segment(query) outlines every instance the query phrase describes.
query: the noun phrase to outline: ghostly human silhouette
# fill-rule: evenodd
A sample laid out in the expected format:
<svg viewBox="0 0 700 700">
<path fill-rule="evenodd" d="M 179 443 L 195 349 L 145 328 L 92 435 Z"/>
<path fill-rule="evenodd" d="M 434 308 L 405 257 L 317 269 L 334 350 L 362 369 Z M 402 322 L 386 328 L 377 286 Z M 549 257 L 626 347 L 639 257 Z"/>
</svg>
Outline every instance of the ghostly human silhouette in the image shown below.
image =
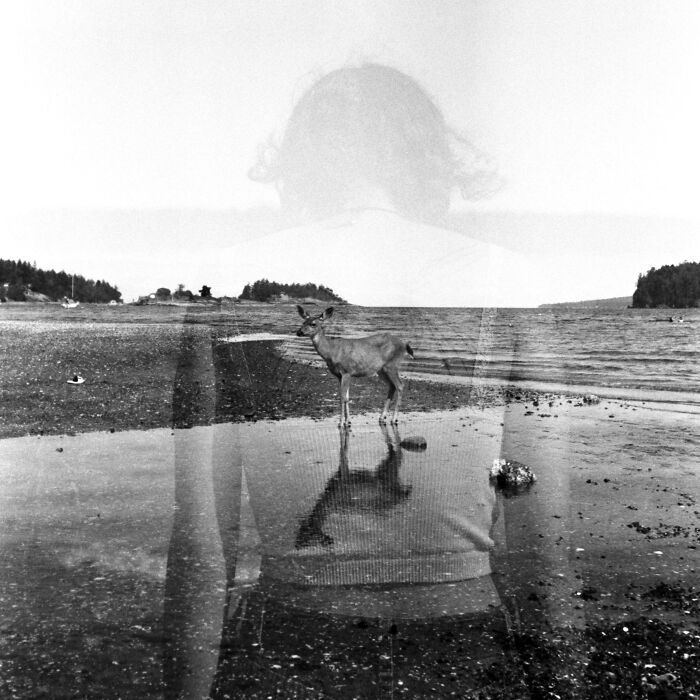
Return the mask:
<svg viewBox="0 0 700 700">
<path fill-rule="evenodd" d="M 384 438 L 386 452 L 377 464 L 377 435 L 340 434 L 340 461 L 335 468 L 335 433 L 316 425 L 230 426 L 228 443 L 214 442 L 210 459 L 195 475 L 198 432 L 192 431 L 193 451 L 184 435 L 181 477 L 168 573 L 166 620 L 171 640 L 165 680 L 175 697 L 182 687 L 201 698 L 215 666 L 211 697 L 381 697 L 410 682 L 416 697 L 435 697 L 434 672 L 446 658 L 466 672 L 471 656 L 498 645 L 484 631 L 503 621 L 505 607 L 518 596 L 536 604 L 535 620 L 572 625 L 571 570 L 567 558 L 565 519 L 558 516 L 568 505 L 568 469 L 542 480 L 528 501 L 508 498 L 503 519 L 485 469 L 494 457 L 509 453 L 509 408 L 491 434 L 469 435 L 453 416 L 454 443 L 432 442 L 426 457 L 405 454 L 397 435 Z M 523 256 L 443 227 L 453 194 L 472 192 L 488 179 L 475 150 L 448 125 L 436 104 L 416 81 L 395 68 L 370 64 L 339 69 L 320 79 L 297 102 L 280 143 L 266 150 L 252 175 L 275 185 L 292 227 L 236 242 L 219 257 L 220 280 L 207 268 L 207 279 L 218 288 L 261 278 L 315 280 L 358 306 L 414 308 L 396 324 L 411 339 L 429 333 L 432 315 L 417 307 L 455 307 L 483 309 L 475 353 L 473 388 L 478 398 L 480 370 L 498 350 L 506 363 L 515 359 L 517 348 L 497 348 L 492 327 L 499 308 L 511 305 L 515 294 L 521 306 L 537 305 L 533 268 Z M 222 592 L 231 591 L 238 552 L 238 509 L 244 477 L 260 535 L 260 576 L 239 600 L 225 603 L 234 613 L 220 615 Z M 213 385 L 204 366 L 196 365 L 190 378 L 194 406 L 187 395 L 172 403 L 188 425 L 205 418 L 214 423 L 216 408 L 201 419 L 197 412 Z M 506 524 L 507 561 L 499 570 L 513 576 L 512 586 L 500 586 L 493 562 L 496 522 Z M 538 566 L 553 576 L 552 593 L 540 604 L 521 583 L 540 580 Z M 530 556 L 534 541 L 527 523 L 546 524 L 541 558 Z M 189 488 L 201 493 L 204 507 L 180 508 Z M 178 541 L 193 534 L 202 546 L 181 551 Z M 218 630 L 221 642 L 218 664 L 210 652 Z M 247 365 L 240 368 L 255 391 L 254 376 Z M 229 460 L 216 458 L 228 446 Z M 409 640 L 400 650 L 391 640 Z"/>
</svg>

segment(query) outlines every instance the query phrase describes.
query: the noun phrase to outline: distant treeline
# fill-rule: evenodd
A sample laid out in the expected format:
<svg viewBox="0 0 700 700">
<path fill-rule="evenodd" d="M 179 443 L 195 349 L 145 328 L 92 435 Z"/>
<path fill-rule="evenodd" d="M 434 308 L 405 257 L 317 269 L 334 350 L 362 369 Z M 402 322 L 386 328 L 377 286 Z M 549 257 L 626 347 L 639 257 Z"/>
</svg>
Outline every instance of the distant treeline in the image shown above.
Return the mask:
<svg viewBox="0 0 700 700">
<path fill-rule="evenodd" d="M 680 308 L 700 307 L 700 263 L 684 262 L 678 265 L 666 265 L 658 269 L 652 268 L 644 275 L 640 275 L 637 283 L 637 287 L 632 299 L 632 307 L 637 308 L 653 308 L 657 307 Z"/>
<path fill-rule="evenodd" d="M 0 296 L 12 301 L 25 301 L 32 293 L 44 295 L 54 302 L 67 297 L 86 303 L 107 303 L 112 300 L 119 301 L 122 295 L 117 288 L 104 281 L 94 281 L 78 275 L 72 275 L 63 271 L 43 270 L 27 262 L 0 259 Z"/>
<path fill-rule="evenodd" d="M 314 283 L 298 284 L 300 283 L 284 284 L 261 278 L 252 284 L 246 284 L 239 298 L 243 300 L 266 301 L 285 295 L 295 298 L 314 298 L 322 301 L 343 302 L 344 300 L 335 294 L 332 289 L 327 288 L 322 285 L 318 286 Z"/>
<path fill-rule="evenodd" d="M 537 308 L 555 309 L 568 308 L 612 309 L 623 309 L 628 307 L 632 302 L 631 296 L 617 297 L 601 299 L 586 300 L 571 302 L 565 302 L 542 304 Z"/>
</svg>

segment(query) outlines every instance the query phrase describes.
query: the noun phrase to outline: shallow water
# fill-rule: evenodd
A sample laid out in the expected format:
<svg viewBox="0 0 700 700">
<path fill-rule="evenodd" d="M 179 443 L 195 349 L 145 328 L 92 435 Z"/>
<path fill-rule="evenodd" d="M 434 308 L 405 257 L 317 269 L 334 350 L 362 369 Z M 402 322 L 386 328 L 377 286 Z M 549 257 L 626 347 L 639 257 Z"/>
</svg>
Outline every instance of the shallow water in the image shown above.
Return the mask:
<svg viewBox="0 0 700 700">
<path fill-rule="evenodd" d="M 369 616 L 378 639 L 393 621 L 404 636 L 419 640 L 427 665 L 399 660 L 390 635 L 357 664 L 382 674 L 382 688 L 409 693 L 430 687 L 440 696 L 438 655 L 468 673 L 483 663 L 457 650 L 471 633 L 456 619 L 470 612 L 486 651 L 500 654 L 496 636 L 483 637 L 487 625 L 505 622 L 495 611 L 499 598 L 517 599 L 524 625 L 531 606 L 554 622 L 585 629 L 603 620 L 629 620 L 645 612 L 645 592 L 661 583 L 683 587 L 697 581 L 699 532 L 700 464 L 696 417 L 663 408 L 607 401 L 597 406 L 578 406 L 562 397 L 543 414 L 529 414 L 521 403 L 497 409 L 406 415 L 398 436 L 360 417 L 345 443 L 333 421 L 291 420 L 198 428 L 15 439 L 0 441 L 0 535 L 2 615 L 1 696 L 161 697 L 167 689 L 186 688 L 188 698 L 204 693 L 229 670 L 230 636 L 239 632 L 247 642 L 246 654 L 267 640 L 265 664 L 258 655 L 254 673 L 270 684 L 293 667 L 295 682 L 318 683 L 326 654 L 335 653 L 334 682 L 343 677 L 343 642 L 328 621 Z M 409 566 L 431 539 L 445 549 L 455 546 L 434 532 L 467 524 L 446 518 L 460 503 L 472 526 L 494 515 L 492 572 L 464 584 L 448 580 L 434 561 L 422 585 L 340 586 L 327 579 L 301 589 L 270 580 L 269 572 L 320 575 L 308 561 L 330 565 L 347 562 L 359 547 L 374 551 L 365 573 L 395 576 L 397 558 Z M 487 481 L 492 459 L 501 455 L 528 464 L 539 478 L 532 489 L 511 499 L 498 495 Z M 690 634 L 697 634 L 699 620 L 679 607 L 658 611 Z M 428 441 L 425 451 L 400 448 L 400 441 L 417 435 Z M 318 666 L 303 669 L 296 644 L 303 646 L 308 660 L 319 657 Z M 317 624 L 316 637 L 300 637 L 297 628 Z M 299 611 L 290 616 L 274 606 L 292 605 Z M 284 555 L 300 564 L 289 570 Z M 242 618 L 239 602 L 250 606 Z"/>
<path fill-rule="evenodd" d="M 485 309 L 369 308 L 339 305 L 328 325 L 328 334 L 356 337 L 382 330 L 392 332 L 410 341 L 417 357 L 403 366 L 409 375 L 457 379 L 476 376 L 481 380 L 535 386 L 551 392 L 563 387 L 570 391 L 599 390 L 607 397 L 700 405 L 700 309 L 638 309 L 601 310 L 593 309 Z M 0 328 L 21 325 L 24 332 L 67 333 L 87 323 L 94 332 L 119 337 L 126 325 L 144 327 L 170 325 L 177 329 L 182 322 L 207 324 L 217 329 L 220 338 L 230 343 L 245 338 L 280 339 L 291 356 L 322 365 L 308 339 L 294 337 L 300 321 L 293 304 L 273 304 L 173 307 L 83 305 L 68 313 L 58 305 L 5 304 L 0 311 Z M 684 323 L 669 323 L 668 319 L 683 314 Z"/>
<path fill-rule="evenodd" d="M 471 376 L 476 371 L 481 379 L 512 383 L 527 382 L 547 389 L 558 386 L 600 388 L 617 397 L 700 404 L 700 309 L 684 310 L 684 323 L 668 323 L 672 310 L 621 309 L 616 311 L 520 309 L 369 309 L 349 308 L 337 310 L 330 334 L 360 336 L 380 329 L 393 332 L 409 340 L 415 349 L 416 359 L 406 365 L 406 372 L 458 377 Z M 310 344 L 290 340 L 288 344 L 294 354 L 311 355 Z"/>
</svg>

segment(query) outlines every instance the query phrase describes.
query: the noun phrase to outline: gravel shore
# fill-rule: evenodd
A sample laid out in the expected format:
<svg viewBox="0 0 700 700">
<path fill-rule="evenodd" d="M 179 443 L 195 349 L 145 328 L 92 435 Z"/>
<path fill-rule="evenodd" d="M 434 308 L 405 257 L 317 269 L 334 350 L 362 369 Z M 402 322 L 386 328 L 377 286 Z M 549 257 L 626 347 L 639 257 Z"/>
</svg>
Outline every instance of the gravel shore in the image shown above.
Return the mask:
<svg viewBox="0 0 700 700">
<path fill-rule="evenodd" d="M 191 377 L 191 369 L 211 331 L 207 326 L 164 324 L 41 324 L 7 324 L 0 338 L 0 394 L 3 406 L 0 438 L 37 434 L 70 434 L 97 431 L 115 431 L 262 419 L 277 419 L 294 416 L 320 418 L 338 414 L 338 382 L 325 368 L 284 357 L 280 351 L 281 341 L 213 342 L 217 401 L 215 411 L 201 411 L 196 406 L 201 388 Z M 406 372 L 402 411 L 447 409 L 476 404 L 492 405 L 510 398 L 526 398 L 530 394 L 489 387 L 474 391 L 472 387 L 415 380 Z M 351 410 L 355 413 L 380 412 L 386 395 L 386 387 L 377 377 L 355 380 L 351 392 Z M 86 380 L 78 386 L 66 383 L 77 373 Z"/>
<path fill-rule="evenodd" d="M 66 696 L 77 687 L 105 697 L 160 697 L 162 569 L 168 544 L 172 501 L 171 430 L 144 432 L 148 429 L 294 418 L 322 419 L 338 415 L 338 384 L 324 366 L 284 353 L 284 341 L 224 342 L 224 329 L 208 323 L 42 322 L 0 322 L 0 438 L 33 436 L 4 442 L 0 470 L 4 485 L 4 576 L 0 592 L 10 612 L 2 630 L 11 642 L 0 657 L 10 669 L 0 688 L 4 697 L 38 697 L 46 687 Z M 694 416 L 665 417 L 666 411 L 605 401 L 587 406 L 573 397 L 547 396 L 506 387 L 480 387 L 415 379 L 406 370 L 402 410 L 408 413 L 478 409 L 509 404 L 511 447 L 525 463 L 555 472 L 564 463 L 573 478 L 569 518 L 575 546 L 567 554 L 582 575 L 573 601 L 586 612 L 587 626 L 564 640 L 512 634 L 506 643 L 520 664 L 479 669 L 473 698 L 539 697 L 598 698 L 697 698 L 700 694 L 697 648 L 700 631 L 700 603 L 695 582 L 699 528 Z M 351 390 L 351 412 L 378 416 L 387 393 L 377 378 L 355 380 Z M 122 440 L 133 446 L 134 459 L 123 458 Z M 76 373 L 86 378 L 80 386 L 66 383 Z M 55 665 L 47 664 L 41 650 L 50 648 Z M 458 425 L 464 431 L 484 428 L 476 419 L 473 427 Z M 137 674 L 128 678 L 115 662 Z"/>
</svg>

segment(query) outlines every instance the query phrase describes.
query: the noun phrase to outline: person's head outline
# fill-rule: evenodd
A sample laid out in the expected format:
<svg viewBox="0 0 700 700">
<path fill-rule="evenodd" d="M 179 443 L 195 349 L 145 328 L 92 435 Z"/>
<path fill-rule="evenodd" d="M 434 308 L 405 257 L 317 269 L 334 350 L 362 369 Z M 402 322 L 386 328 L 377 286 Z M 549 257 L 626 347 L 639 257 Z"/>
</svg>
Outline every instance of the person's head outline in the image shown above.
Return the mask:
<svg viewBox="0 0 700 700">
<path fill-rule="evenodd" d="M 479 174 L 476 168 L 468 166 L 457 157 L 455 147 L 469 151 L 472 159 L 480 157 L 472 145 L 448 126 L 439 108 L 417 81 L 397 69 L 373 62 L 334 70 L 317 80 L 301 97 L 294 108 L 279 146 L 265 151 L 251 173 L 253 179 L 276 183 L 284 208 L 313 219 L 322 218 L 353 207 L 368 189 L 382 190 L 393 209 L 408 218 L 431 222 L 439 221 L 448 211 L 453 190 L 458 187 L 464 195 Z"/>
</svg>

